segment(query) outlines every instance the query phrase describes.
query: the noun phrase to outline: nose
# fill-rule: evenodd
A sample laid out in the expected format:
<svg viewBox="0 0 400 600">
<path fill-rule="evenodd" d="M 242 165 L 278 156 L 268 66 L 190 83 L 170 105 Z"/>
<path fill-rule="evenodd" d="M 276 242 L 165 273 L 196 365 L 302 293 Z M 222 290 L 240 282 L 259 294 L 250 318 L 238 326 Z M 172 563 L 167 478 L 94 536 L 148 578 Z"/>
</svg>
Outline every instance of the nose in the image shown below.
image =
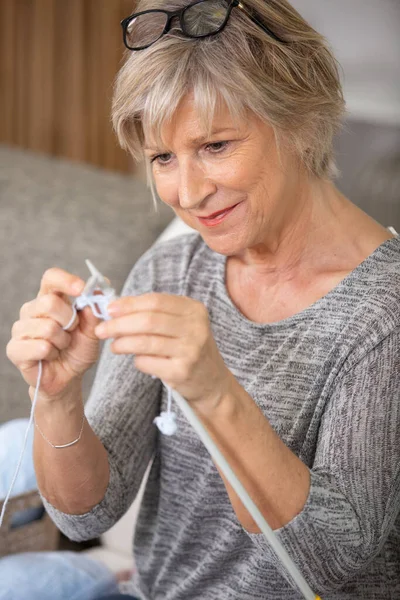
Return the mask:
<svg viewBox="0 0 400 600">
<path fill-rule="evenodd" d="M 216 186 L 207 176 L 202 167 L 194 161 L 186 161 L 180 165 L 179 174 L 179 187 L 178 191 L 180 207 L 184 209 L 195 209 L 209 196 L 216 192 Z"/>
</svg>

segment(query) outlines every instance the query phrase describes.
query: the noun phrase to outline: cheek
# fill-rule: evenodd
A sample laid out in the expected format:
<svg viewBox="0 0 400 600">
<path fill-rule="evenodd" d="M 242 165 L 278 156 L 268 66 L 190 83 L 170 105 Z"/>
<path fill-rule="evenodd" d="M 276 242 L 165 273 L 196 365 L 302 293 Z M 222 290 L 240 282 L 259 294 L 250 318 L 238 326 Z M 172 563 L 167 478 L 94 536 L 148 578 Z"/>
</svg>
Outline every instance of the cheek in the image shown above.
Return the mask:
<svg viewBox="0 0 400 600">
<path fill-rule="evenodd" d="M 236 166 L 236 177 L 243 189 L 246 189 L 250 198 L 257 202 L 261 197 L 265 202 L 265 196 L 269 196 L 274 197 L 280 188 L 282 183 L 282 174 L 281 169 L 276 163 L 273 157 L 254 152 L 253 158 L 247 157 L 248 161 L 240 161 Z"/>
<path fill-rule="evenodd" d="M 153 177 L 155 183 L 155 187 L 158 195 L 161 200 L 166 204 L 172 207 L 176 207 L 179 206 L 179 202 L 178 187 L 177 183 L 173 177 L 168 177 L 167 175 L 163 174 L 160 175 L 154 174 Z"/>
<path fill-rule="evenodd" d="M 229 160 L 221 164 L 221 169 L 219 175 L 219 182 L 224 183 L 228 186 L 250 193 L 255 192 L 260 185 L 269 178 L 271 171 L 271 165 L 259 145 L 253 144 L 246 144 L 246 146 L 233 153 Z"/>
<path fill-rule="evenodd" d="M 234 187 L 247 184 L 250 180 L 252 176 L 252 165 L 245 153 L 236 152 L 232 155 L 218 162 L 214 165 L 210 165 L 209 171 L 211 176 L 218 182 L 222 184 L 230 185 Z"/>
<path fill-rule="evenodd" d="M 251 162 L 239 160 L 235 161 L 223 168 L 218 176 L 217 184 L 221 189 L 225 189 L 229 194 L 229 191 L 234 192 L 241 197 L 247 199 L 251 205 L 257 204 L 259 195 L 262 195 L 262 190 L 265 189 L 264 183 L 265 175 L 261 173 L 259 168 L 255 168 Z"/>
</svg>

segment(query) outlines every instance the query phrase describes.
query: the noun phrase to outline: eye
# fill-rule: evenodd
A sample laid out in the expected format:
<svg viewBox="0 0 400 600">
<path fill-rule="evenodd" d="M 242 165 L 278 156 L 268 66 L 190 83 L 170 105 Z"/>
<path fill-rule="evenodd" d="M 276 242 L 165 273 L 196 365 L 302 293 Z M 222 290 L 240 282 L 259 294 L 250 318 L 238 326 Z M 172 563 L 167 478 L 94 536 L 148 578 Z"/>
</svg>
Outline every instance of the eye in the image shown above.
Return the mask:
<svg viewBox="0 0 400 600">
<path fill-rule="evenodd" d="M 171 154 L 166 153 L 162 154 L 156 155 L 150 158 L 150 162 L 152 163 L 156 162 L 161 166 L 167 165 L 171 156 Z"/>
<path fill-rule="evenodd" d="M 163 153 L 150 157 L 150 163 L 157 163 L 161 167 L 167 166 L 171 161 L 171 153 Z M 220 141 L 216 142 L 210 143 L 204 147 L 209 150 L 211 154 L 221 153 L 225 150 L 229 143 L 228 141 Z"/>
<path fill-rule="evenodd" d="M 212 153 L 216 154 L 221 152 L 228 146 L 229 142 L 227 141 L 220 141 L 216 142 L 207 144 L 207 146 L 206 147 L 210 149 Z"/>
</svg>

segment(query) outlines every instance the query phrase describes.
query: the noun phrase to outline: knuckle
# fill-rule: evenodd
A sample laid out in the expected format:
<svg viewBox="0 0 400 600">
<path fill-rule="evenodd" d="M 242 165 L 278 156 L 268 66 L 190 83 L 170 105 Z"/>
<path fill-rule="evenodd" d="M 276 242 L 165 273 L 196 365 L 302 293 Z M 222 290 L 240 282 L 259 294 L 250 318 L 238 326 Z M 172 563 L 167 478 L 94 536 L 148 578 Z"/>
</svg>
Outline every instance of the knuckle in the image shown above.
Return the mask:
<svg viewBox="0 0 400 600">
<path fill-rule="evenodd" d="M 21 324 L 20 326 L 21 321 L 17 321 L 12 325 L 11 332 L 11 336 L 12 338 L 17 336 L 20 330 Z"/>
<path fill-rule="evenodd" d="M 41 281 L 42 285 L 43 283 L 45 284 L 53 280 L 57 270 L 55 267 L 50 267 L 43 273 Z"/>
<path fill-rule="evenodd" d="M 9 360 L 13 361 L 13 357 L 14 355 L 13 351 L 14 349 L 14 341 L 12 340 L 10 340 L 7 345 L 6 348 L 6 355 Z"/>
<path fill-rule="evenodd" d="M 207 319 L 208 319 L 208 311 L 205 305 L 201 302 L 196 300 L 196 308 L 200 318 Z"/>
<path fill-rule="evenodd" d="M 208 329 L 205 325 L 205 324 L 201 322 L 198 322 L 193 325 L 192 332 L 192 339 L 195 339 L 197 343 L 196 342 L 196 347 L 201 347 L 205 344 L 208 337 Z"/>
<path fill-rule="evenodd" d="M 132 347 L 134 354 L 151 354 L 153 351 L 153 342 L 150 338 L 146 339 L 147 336 L 136 336 L 138 337 L 133 337 L 132 342 L 133 342 Z"/>
<path fill-rule="evenodd" d="M 147 346 L 147 350 L 152 354 L 158 354 L 160 348 L 160 344 L 158 339 L 154 337 L 152 337 L 149 344 L 148 341 L 146 345 L 146 340 L 143 340 L 143 349 L 145 350 Z"/>
<path fill-rule="evenodd" d="M 155 318 L 153 314 L 149 313 L 148 313 L 143 316 L 143 326 L 148 330 L 152 329 L 155 323 Z"/>
<path fill-rule="evenodd" d="M 139 336 L 135 339 L 134 337 L 132 340 L 133 344 L 132 345 L 133 354 L 138 354 L 140 355 L 145 353 L 151 353 L 153 348 L 152 349 L 152 344 L 151 340 L 147 340 L 147 344 L 145 337 Z"/>
<path fill-rule="evenodd" d="M 161 308 L 162 304 L 162 299 L 159 294 L 155 293 L 152 293 L 150 299 L 150 305 L 152 309 L 157 309 Z"/>
<path fill-rule="evenodd" d="M 39 353 L 42 359 L 47 357 L 51 352 L 53 347 L 48 341 L 44 340 L 40 340 L 39 349 Z"/>
<path fill-rule="evenodd" d="M 32 303 L 30 302 L 32 301 L 28 301 L 23 304 L 20 309 L 20 318 L 21 320 L 28 311 Z"/>
<path fill-rule="evenodd" d="M 57 296 L 54 296 L 56 295 L 50 293 L 45 295 L 41 298 L 41 302 L 43 309 L 46 313 L 52 313 L 57 307 Z"/>
<path fill-rule="evenodd" d="M 50 319 L 47 319 L 47 321 L 44 325 L 43 337 L 47 338 L 53 338 L 58 332 L 58 326 L 56 322 Z"/>
</svg>

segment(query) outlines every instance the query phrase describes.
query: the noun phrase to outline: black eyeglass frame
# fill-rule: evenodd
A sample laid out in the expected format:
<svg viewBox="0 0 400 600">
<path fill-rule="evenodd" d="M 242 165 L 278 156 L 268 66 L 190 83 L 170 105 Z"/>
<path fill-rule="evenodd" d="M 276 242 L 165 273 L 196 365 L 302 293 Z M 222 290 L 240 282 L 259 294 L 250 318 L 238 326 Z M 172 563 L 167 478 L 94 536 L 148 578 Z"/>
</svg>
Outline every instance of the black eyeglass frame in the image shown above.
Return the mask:
<svg viewBox="0 0 400 600">
<path fill-rule="evenodd" d="M 135 13 L 123 19 L 121 22 L 123 33 L 123 41 L 126 48 L 132 51 L 139 51 L 150 47 L 164 35 L 170 31 L 171 23 L 174 18 L 179 18 L 180 26 L 183 34 L 187 37 L 194 39 L 199 39 L 212 36 L 218 34 L 223 30 L 227 23 L 233 8 L 238 7 L 249 17 L 251 21 L 259 27 L 268 35 L 280 43 L 288 43 L 279 37 L 248 10 L 244 6 L 239 0 L 233 0 L 228 4 L 226 18 L 217 30 L 210 33 L 198 35 L 191 35 L 185 31 L 184 20 L 184 12 L 194 5 L 209 1 L 207 0 L 197 0 L 179 10 L 175 11 L 169 11 L 161 9 L 150 9 L 137 13 Z M 167 22 L 160 36 L 149 44 L 135 48 L 129 46 L 127 40 L 127 29 L 131 20 L 145 14 L 154 12 L 167 14 Z"/>
</svg>

